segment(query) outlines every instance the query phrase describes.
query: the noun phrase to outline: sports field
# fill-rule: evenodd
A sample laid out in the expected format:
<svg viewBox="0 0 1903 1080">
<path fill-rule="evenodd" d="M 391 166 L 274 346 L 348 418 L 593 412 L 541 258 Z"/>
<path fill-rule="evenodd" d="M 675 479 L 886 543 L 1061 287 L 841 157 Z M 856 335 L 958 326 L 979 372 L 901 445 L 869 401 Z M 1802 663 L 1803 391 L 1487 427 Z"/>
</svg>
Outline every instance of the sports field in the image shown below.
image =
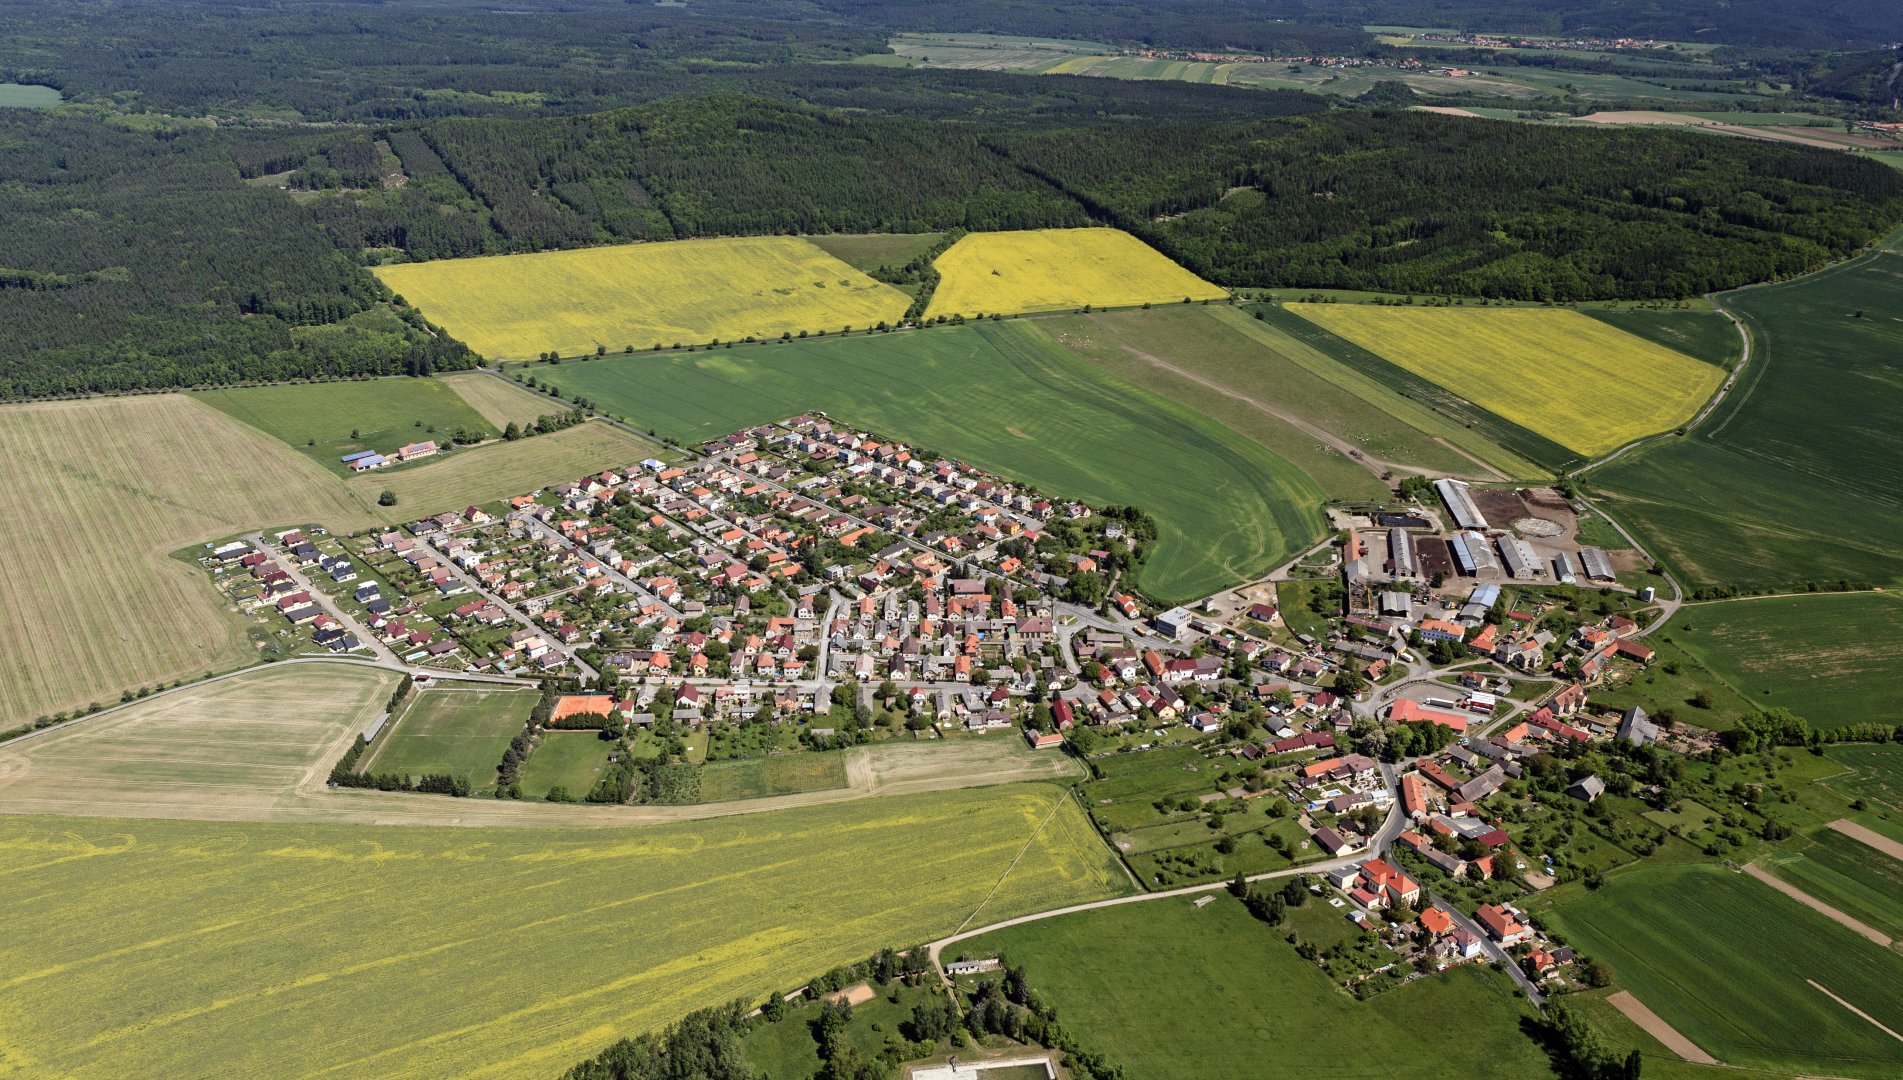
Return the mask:
<svg viewBox="0 0 1903 1080">
<path fill-rule="evenodd" d="M 606 423 L 592 422 L 542 435 L 459 450 L 448 458 L 387 472 L 374 472 L 349 478 L 345 484 L 368 506 L 374 506 L 382 490 L 395 491 L 399 501 L 395 507 L 375 507 L 380 519 L 410 521 L 422 516 L 517 495 L 545 485 L 571 480 L 606 467 L 623 468 L 656 454 L 658 448 L 645 439 Z"/>
<path fill-rule="evenodd" d="M 447 386 L 493 427 L 499 430 L 513 422 L 526 427 L 542 416 L 563 411 L 568 404 L 533 392 L 504 379 L 478 372 L 463 372 L 435 377 L 437 381 Z"/>
<path fill-rule="evenodd" d="M 1442 307 L 1438 308 L 1295 303 L 1287 309 L 1421 377 L 1428 378 L 1480 406 L 1590 459 L 1636 438 L 1671 429 L 1689 420 L 1724 380 L 1722 370 L 1579 313 L 1561 309 Z"/>
<path fill-rule="evenodd" d="M 1101 374 L 1025 323 L 1008 322 L 680 355 L 619 357 L 533 368 L 536 377 L 680 442 L 695 442 L 812 408 L 1035 485 L 1052 495 L 1144 507 L 1159 521 L 1159 540 L 1141 572 L 1140 587 L 1160 599 L 1180 602 L 1258 576 L 1322 537 L 1321 490 L 1288 462 L 1247 438 L 1175 402 Z"/>
<path fill-rule="evenodd" d="M 169 556 L 178 549 L 255 527 L 317 521 L 355 528 L 373 520 L 336 477 L 278 441 L 183 394 L 0 407 L 0 461 L 6 462 L 6 508 L 0 518 L 0 727 L 75 706 L 116 700 L 122 690 L 236 667 L 256 658 L 241 621 L 226 609 L 199 569 Z"/>
<path fill-rule="evenodd" d="M 1769 870 L 1806 893 L 1895 940 L 1903 940 L 1903 863 L 1843 833 L 1827 828 L 1816 831 L 1800 847 L 1780 850 L 1769 863 Z"/>
<path fill-rule="evenodd" d="M 370 449 L 387 455 L 406 443 L 433 440 L 448 446 L 451 434 L 460 428 L 487 437 L 498 430 L 443 381 L 429 378 L 387 378 L 383 379 L 198 391 L 192 395 L 214 408 L 270 434 L 339 474 L 347 474 L 341 456 Z"/>
<path fill-rule="evenodd" d="M 1115 229 L 1081 228 L 968 234 L 948 249 L 933 263 L 941 277 L 925 313 L 926 317 L 1032 312 L 1073 309 L 1085 306 L 1114 307 L 1226 298 L 1226 291 L 1199 278 L 1133 236 Z"/>
<path fill-rule="evenodd" d="M 846 787 L 845 755 L 839 751 L 795 753 L 709 764 L 703 769 L 701 779 L 701 802 L 714 802 Z"/>
<path fill-rule="evenodd" d="M 598 346 L 618 350 L 752 336 L 778 338 L 783 332 L 869 326 L 903 316 L 908 298 L 797 237 L 754 237 L 687 240 L 373 267 L 378 277 L 433 321 L 488 358 L 525 359 L 552 349 L 566 356 L 594 353 Z"/>
<path fill-rule="evenodd" d="M 1806 718 L 1815 728 L 1830 729 L 1863 722 L 1903 722 L 1903 700 L 1895 690 L 1903 675 L 1903 599 L 1892 593 L 1865 592 L 1748 599 L 1685 608 L 1672 635 L 1675 641 L 1750 700 L 1764 707 L 1783 706 Z"/>
<path fill-rule="evenodd" d="M 739 995 L 757 999 L 835 964 L 949 932 L 980 908 L 991 919 L 1118 893 L 1125 880 L 1068 796 L 1054 785 L 1023 785 L 870 800 L 670 826 L 584 830 L 470 830 L 0 817 L 0 918 L 35 929 L 0 940 L 8 1006 L 0 1018 L 0 1051 L 26 1074 L 209 1076 L 318 1074 L 346 1077 L 548 1077 L 612 1041 Z"/>
<path fill-rule="evenodd" d="M 493 787 L 498 766 L 513 737 L 521 731 L 538 698 L 533 690 L 433 688 L 414 691 L 392 722 L 394 726 L 378 738 L 379 745 L 358 762 L 358 772 L 403 774 L 416 777 L 428 774 L 461 775 L 476 789 Z"/>
<path fill-rule="evenodd" d="M 25 741 L 0 744 L 0 809 L 13 813 L 76 811 L 99 814 L 171 816 L 180 794 L 188 792 L 197 814 L 208 817 L 269 817 L 301 801 L 300 790 L 320 786 L 332 760 L 380 715 L 398 676 L 365 666 L 289 664 L 274 666 L 165 695 Z"/>
<path fill-rule="evenodd" d="M 1390 991 L 1369 1002 L 1357 1002 L 1296 953 L 1280 933 L 1253 919 L 1238 901 L 1218 892 L 1214 902 L 1198 910 L 1188 898 L 1164 899 L 1063 916 L 989 934 L 953 948 L 975 957 L 998 953 L 1027 968 L 1030 983 L 1083 1045 L 1119 1064 L 1134 1078 L 1184 1078 L 1283 1076 L 1433 1080 L 1454 1076 L 1499 1076 L 1526 1080 L 1553 1075 L 1547 1057 L 1520 1029 L 1530 1011 L 1504 974 L 1469 966 Z"/>
<path fill-rule="evenodd" d="M 1903 956 L 1882 948 L 1757 880 L 1710 865 L 1653 866 L 1618 875 L 1597 891 L 1578 893 L 1546 915 L 1547 921 L 1573 945 L 1612 964 L 1620 982 L 1682 1034 L 1725 1063 L 1835 1076 L 1890 1077 L 1903 1070 L 1903 1043 L 1831 998 L 1832 993 L 1893 1029 L 1903 1029 Z"/>
<path fill-rule="evenodd" d="M 1689 437 L 1650 446 L 1591 474 L 1591 482 L 1612 510 L 1691 585 L 1744 584 L 1774 587 L 1843 578 L 1893 584 L 1903 581 L 1896 537 L 1903 528 L 1903 429 L 1892 420 L 1903 413 L 1903 235 L 1900 231 L 1878 251 L 1791 281 L 1723 294 L 1716 299 L 1746 322 L 1753 339 L 1752 360 L 1727 398 Z"/>
</svg>

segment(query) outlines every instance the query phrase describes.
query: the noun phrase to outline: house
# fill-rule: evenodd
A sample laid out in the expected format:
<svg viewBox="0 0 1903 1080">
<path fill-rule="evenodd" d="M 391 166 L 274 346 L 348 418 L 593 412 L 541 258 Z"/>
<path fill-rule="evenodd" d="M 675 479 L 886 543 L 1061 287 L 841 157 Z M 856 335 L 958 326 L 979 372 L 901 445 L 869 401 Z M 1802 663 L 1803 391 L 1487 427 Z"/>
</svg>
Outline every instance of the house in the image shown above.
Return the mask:
<svg viewBox="0 0 1903 1080">
<path fill-rule="evenodd" d="M 1507 782 L 1504 770 L 1500 765 L 1493 765 L 1484 772 L 1458 787 L 1455 791 L 1455 795 L 1460 802 L 1473 803 L 1499 790 Z"/>
<path fill-rule="evenodd" d="M 1455 924 L 1451 916 L 1437 907 L 1429 907 L 1421 912 L 1419 921 L 1421 926 L 1433 936 L 1437 938 L 1447 933 L 1454 928 Z"/>
<path fill-rule="evenodd" d="M 1566 793 L 1570 796 L 1592 804 L 1606 789 L 1603 780 L 1595 774 L 1589 774 L 1568 787 Z"/>
<path fill-rule="evenodd" d="M 1531 937 L 1531 931 L 1516 919 L 1513 913 L 1503 906 L 1492 904 L 1482 904 L 1476 912 L 1476 920 L 1496 942 L 1504 946 L 1511 946 Z"/>
<path fill-rule="evenodd" d="M 424 442 L 408 444 L 398 449 L 398 456 L 402 461 L 407 462 L 435 455 L 439 449 L 434 441 L 424 441 Z"/>
<path fill-rule="evenodd" d="M 1614 739 L 1638 745 L 1648 745 L 1657 743 L 1660 738 L 1660 730 L 1657 724 L 1651 720 L 1642 708 L 1635 705 L 1622 714 Z"/>
<path fill-rule="evenodd" d="M 1027 741 L 1033 749 L 1049 749 L 1061 746 L 1065 740 L 1061 734 L 1035 731 L 1026 728 L 1024 733 Z"/>
<path fill-rule="evenodd" d="M 1330 855 L 1338 855 L 1344 852 L 1354 850 L 1359 847 L 1359 843 L 1349 841 L 1333 828 L 1323 828 L 1315 833 L 1313 838 L 1320 847 Z"/>
<path fill-rule="evenodd" d="M 1389 719 L 1395 723 L 1426 722 L 1446 727 L 1457 733 L 1464 733 L 1469 725 L 1465 716 L 1429 708 L 1415 701 L 1404 698 L 1395 702 L 1389 711 Z"/>
</svg>

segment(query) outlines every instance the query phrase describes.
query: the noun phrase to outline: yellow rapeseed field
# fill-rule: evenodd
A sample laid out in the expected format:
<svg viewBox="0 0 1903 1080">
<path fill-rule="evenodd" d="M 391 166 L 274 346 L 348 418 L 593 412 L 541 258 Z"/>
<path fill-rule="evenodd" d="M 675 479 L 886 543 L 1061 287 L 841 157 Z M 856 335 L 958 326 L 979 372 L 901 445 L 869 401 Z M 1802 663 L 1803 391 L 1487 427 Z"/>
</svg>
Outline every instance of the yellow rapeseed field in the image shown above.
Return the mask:
<svg viewBox="0 0 1903 1080">
<path fill-rule="evenodd" d="M 1085 306 L 1112 307 L 1226 298 L 1226 291 L 1203 280 L 1129 234 L 1105 227 L 976 233 L 965 236 L 934 261 L 941 278 L 925 313 L 927 317 L 1066 310 Z"/>
<path fill-rule="evenodd" d="M 528 359 L 552 349 L 567 357 L 594 352 L 599 345 L 612 351 L 754 337 L 778 337 L 785 332 L 866 328 L 902 317 L 910 302 L 905 293 L 876 281 L 806 241 L 791 236 L 692 240 L 391 265 L 374 270 L 379 278 L 429 318 L 487 358 Z"/>
<path fill-rule="evenodd" d="M 1637 438 L 1672 429 L 1691 418 L 1722 382 L 1723 370 L 1571 310 L 1535 308 L 1435 308 L 1293 303 L 1289 310 L 1413 373 L 1430 380 L 1509 421 L 1590 458 Z"/>
</svg>

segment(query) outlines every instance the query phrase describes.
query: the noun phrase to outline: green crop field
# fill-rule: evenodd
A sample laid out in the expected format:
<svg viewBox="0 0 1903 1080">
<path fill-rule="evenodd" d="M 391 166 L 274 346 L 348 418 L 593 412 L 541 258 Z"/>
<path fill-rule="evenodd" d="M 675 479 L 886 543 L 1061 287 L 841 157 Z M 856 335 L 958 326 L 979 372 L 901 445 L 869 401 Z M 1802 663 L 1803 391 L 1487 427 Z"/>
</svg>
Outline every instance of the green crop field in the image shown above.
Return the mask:
<svg viewBox="0 0 1903 1080">
<path fill-rule="evenodd" d="M 1735 365 L 1742 353 L 1742 339 L 1734 324 L 1721 314 L 1708 308 L 1697 310 L 1654 309 L 1639 307 L 1616 308 L 1580 307 L 1581 313 L 1626 332 L 1720 367 L 1729 368 Z"/>
<path fill-rule="evenodd" d="M 1830 778 L 1826 783 L 1833 789 L 1852 799 L 1860 798 L 1899 822 L 1903 822 L 1903 743 L 1838 745 L 1827 748 L 1826 753 L 1831 760 L 1854 771 L 1847 775 Z"/>
<path fill-rule="evenodd" d="M 1389 463 L 1425 468 L 1444 474 L 1494 475 L 1474 457 L 1520 476 L 1541 475 L 1538 467 L 1327 356 L 1273 326 L 1226 305 L 1212 307 L 1171 305 L 1159 308 L 1056 317 L 1039 323 L 1039 328 L 1079 356 L 1108 373 L 1185 404 L 1258 441 L 1309 474 L 1335 498 L 1378 498 L 1387 490 L 1377 477 Z"/>
<path fill-rule="evenodd" d="M 1898 861 L 1851 837 L 1829 828 L 1814 832 L 1800 848 L 1781 849 L 1768 866 L 1779 877 L 1798 886 L 1801 890 L 1892 938 L 1903 939 L 1903 861 Z"/>
<path fill-rule="evenodd" d="M 388 455 L 404 444 L 429 440 L 448 446 L 451 433 L 461 429 L 487 437 L 498 431 L 444 382 L 427 378 L 390 378 L 315 384 L 254 387 L 196 392 L 194 397 L 281 440 L 336 472 L 348 474 L 340 456 L 371 449 Z M 545 411 L 558 411 L 560 404 L 551 404 Z"/>
<path fill-rule="evenodd" d="M 1620 982 L 1681 1033 L 1725 1063 L 1858 1077 L 1896 1076 L 1903 1067 L 1903 1044 L 1810 985 L 1813 981 L 1892 1028 L 1903 1027 L 1903 959 L 1759 882 L 1712 865 L 1649 866 L 1618 875 L 1597 891 L 1578 893 L 1547 914 L 1546 921 L 1570 943 L 1612 964 Z"/>
<path fill-rule="evenodd" d="M 1297 469 L 1263 447 L 1190 409 L 1095 371 L 1026 322 L 1006 322 L 678 355 L 618 357 L 530 368 L 535 377 L 678 441 L 693 442 L 813 408 L 1037 486 L 1053 495 L 1142 506 L 1158 520 L 1159 538 L 1140 574 L 1139 586 L 1162 601 L 1190 599 L 1262 574 L 1323 536 L 1319 489 Z"/>
<path fill-rule="evenodd" d="M 521 770 L 519 778 L 523 797 L 543 798 L 554 788 L 561 787 L 573 798 L 582 799 L 589 793 L 606 767 L 608 756 L 615 744 L 603 740 L 593 731 L 551 731 L 547 731 Z M 493 763 L 490 776 L 483 779 L 493 779 Z M 518 719 L 515 730 L 521 729 Z"/>
<path fill-rule="evenodd" d="M 1458 1076 L 1545 1077 L 1551 1075 L 1547 1057 L 1520 1029 L 1529 1011 L 1503 974 L 1470 966 L 1395 989 L 1369 1002 L 1356 1002 L 1296 954 L 1280 933 L 1253 919 L 1237 901 L 1219 893 L 1214 903 L 1197 910 L 1187 898 L 1159 900 L 1064 916 L 997 932 L 956 947 L 974 957 L 998 952 L 1027 969 L 1030 983 L 1080 1041 L 1145 1080 L 1259 1076 L 1439 1078 Z"/>
<path fill-rule="evenodd" d="M 360 773 L 395 773 L 417 776 L 431 774 L 464 775 L 475 788 L 493 787 L 497 768 L 512 739 L 521 730 L 537 700 L 532 690 L 427 689 L 415 691 L 387 732 L 379 736 L 379 745 L 358 764 Z"/>
<path fill-rule="evenodd" d="M 1783 706 L 1808 719 L 1815 728 L 1830 729 L 1863 722 L 1903 722 L 1903 702 L 1895 688 L 1903 673 L 1903 599 L 1891 593 L 1865 592 L 1751 599 L 1692 606 L 1684 610 L 1672 631 L 1674 640 L 1745 697 L 1763 707 Z"/>
<path fill-rule="evenodd" d="M 704 803 L 846 787 L 847 781 L 843 751 L 792 753 L 709 764 L 702 770 L 700 796 Z"/>
<path fill-rule="evenodd" d="M 1061 788 L 1035 784 L 891 797 L 672 825 L 598 829 L 446 829 L 0 816 L 0 919 L 34 929 L 0 939 L 7 1007 L 0 1014 L 0 1060 L 23 1076 L 327 1075 L 347 1078 L 550 1076 L 617 1038 L 657 1027 L 694 1008 L 787 988 L 826 967 L 945 934 L 975 915 L 982 921 L 1115 894 L 1127 887 L 1122 873 Z"/>
<path fill-rule="evenodd" d="M 1725 401 L 1687 438 L 1660 442 L 1593 472 L 1591 482 L 1614 512 L 1691 586 L 1730 584 L 1785 586 L 1810 580 L 1866 580 L 1884 584 L 1903 582 L 1896 537 L 1903 528 L 1903 430 L 1892 419 L 1903 414 L 1903 233 L 1897 233 L 1880 250 L 1800 279 L 1723 294 L 1719 300 L 1745 322 L 1753 338 L 1752 360 Z"/>
<path fill-rule="evenodd" d="M 882 267 L 897 269 L 929 249 L 943 236 L 939 233 L 847 234 L 842 233 L 805 237 L 811 244 L 859 271 L 869 273 Z"/>
</svg>

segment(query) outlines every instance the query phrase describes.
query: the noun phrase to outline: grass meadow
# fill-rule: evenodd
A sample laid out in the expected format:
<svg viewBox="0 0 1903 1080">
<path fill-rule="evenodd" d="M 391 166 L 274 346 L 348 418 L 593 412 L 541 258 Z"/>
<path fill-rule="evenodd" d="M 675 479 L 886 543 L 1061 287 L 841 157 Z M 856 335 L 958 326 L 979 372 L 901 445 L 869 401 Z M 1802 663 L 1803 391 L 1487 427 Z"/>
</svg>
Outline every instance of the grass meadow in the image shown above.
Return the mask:
<svg viewBox="0 0 1903 1080">
<path fill-rule="evenodd" d="M 807 241 L 821 250 L 860 271 L 870 273 L 882 267 L 898 269 L 929 249 L 942 238 L 942 233 L 853 234 L 839 233 L 805 237 Z"/>
<path fill-rule="evenodd" d="M 1903 823 L 1903 743 L 1839 745 L 1828 747 L 1826 753 L 1831 760 L 1852 770 L 1851 774 L 1828 779 L 1828 786 L 1850 799 L 1861 799 L 1899 823 Z"/>
<path fill-rule="evenodd" d="M 500 499 L 561 481 L 572 480 L 606 467 L 623 468 L 656 454 L 658 448 L 646 440 L 609 424 L 593 422 L 513 442 L 498 442 L 460 450 L 445 459 L 386 472 L 374 472 L 350 478 L 344 483 L 367 506 L 374 505 L 383 489 L 397 494 L 399 503 L 391 508 L 378 507 L 378 515 L 388 520 L 405 520 Z"/>
<path fill-rule="evenodd" d="M 435 322 L 488 358 L 524 359 L 552 349 L 567 356 L 613 350 L 756 336 L 773 338 L 789 331 L 867 327 L 902 317 L 909 303 L 905 294 L 866 275 L 802 239 L 791 237 L 701 239 L 390 265 L 373 268 L 378 278 Z"/>
<path fill-rule="evenodd" d="M 1903 528 L 1903 432 L 1892 420 L 1903 413 L 1903 233 L 1896 233 L 1879 250 L 1802 278 L 1723 294 L 1717 299 L 1747 325 L 1753 341 L 1752 359 L 1728 397 L 1688 438 L 1659 442 L 1595 472 L 1589 478 L 1610 509 L 1691 586 L 1727 584 L 1781 587 L 1804 582 L 1846 579 L 1895 584 L 1903 581 L 1896 537 Z"/>
<path fill-rule="evenodd" d="M 1903 1027 L 1903 956 L 1882 948 L 1760 882 L 1714 865 L 1646 866 L 1616 875 L 1598 891 L 1577 893 L 1547 914 L 1544 920 L 1578 948 L 1612 964 L 1621 983 L 1681 1033 L 1726 1064 L 1855 1077 L 1888 1077 L 1903 1069 L 1903 1044 L 1809 984 L 1814 981 L 1892 1028 Z"/>
<path fill-rule="evenodd" d="M 1722 382 L 1723 370 L 1583 315 L 1563 309 L 1374 306 L 1294 303 L 1287 309 L 1423 378 L 1429 379 L 1480 406 L 1590 459 L 1644 435 L 1669 430 L 1690 419 Z"/>
<path fill-rule="evenodd" d="M 926 317 L 990 314 L 1011 314 L 1080 308 L 1084 306 L 1115 307 L 1227 298 L 1227 291 L 1205 281 L 1126 232 L 1104 228 L 1034 230 L 968 234 L 939 256 L 934 264 L 941 278 L 925 311 Z"/>
<path fill-rule="evenodd" d="M 562 411 L 565 404 L 527 390 L 507 380 L 479 372 L 463 372 L 435 377 L 451 389 L 495 429 L 501 430 L 511 422 L 526 427 L 544 415 Z"/>
<path fill-rule="evenodd" d="M 427 378 L 388 378 L 383 379 L 199 391 L 192 395 L 215 409 L 268 433 L 341 475 L 349 474 L 340 457 L 357 451 L 374 450 L 387 455 L 406 443 L 433 440 L 448 446 L 450 433 L 462 428 L 489 437 L 498 431 L 445 381 Z"/>
<path fill-rule="evenodd" d="M 603 740 L 594 731 L 548 731 L 521 770 L 519 779 L 523 796 L 529 798 L 544 798 L 553 788 L 562 787 L 572 798 L 581 799 L 588 794 L 607 765 L 607 758 L 615 743 Z"/>
<path fill-rule="evenodd" d="M 475 789 L 494 787 L 497 768 L 513 737 L 521 731 L 538 697 L 532 690 L 508 690 L 433 688 L 414 691 L 373 752 L 358 763 L 359 773 L 396 773 L 414 776 L 440 774 L 465 776 Z M 524 775 L 524 793 L 532 793 Z"/>
<path fill-rule="evenodd" d="M 0 917 L 35 929 L 0 941 L 8 1004 L 0 1020 L 0 1054 L 27 1075 L 323 1075 L 385 1078 L 550 1076 L 619 1037 L 658 1027 L 691 1009 L 742 997 L 758 999 L 833 965 L 948 933 L 970 917 L 988 920 L 1115 894 L 1127 887 L 1120 871 L 1061 788 L 1032 784 L 884 798 L 670 825 L 585 830 L 447 829 L 0 817 Z"/>
<path fill-rule="evenodd" d="M 828 751 L 784 754 L 708 764 L 702 769 L 700 795 L 702 803 L 780 795 L 845 787 L 847 783 L 844 753 Z"/>
<path fill-rule="evenodd" d="M 1504 975 L 1472 966 L 1410 984 L 1359 1003 L 1295 953 L 1282 934 L 1253 919 L 1238 902 L 1220 893 L 1214 902 L 1198 910 L 1189 898 L 1160 900 L 1069 915 L 996 932 L 957 946 L 972 957 L 998 953 L 1027 968 L 1030 983 L 1058 1012 L 1068 1032 L 1136 1076 L 1155 1079 L 1260 1076 L 1434 1080 L 1451 1076 L 1552 1076 L 1547 1057 L 1520 1027 L 1530 1011 Z"/>
<path fill-rule="evenodd" d="M 1864 722 L 1903 723 L 1903 700 L 1895 690 L 1903 674 L 1903 598 L 1887 592 L 1825 593 L 1719 602 L 1685 608 L 1672 630 L 1673 640 L 1748 699 L 1762 707 L 1785 707 L 1806 718 L 1816 728 L 1831 729 Z"/>
<path fill-rule="evenodd" d="M 1159 599 L 1180 602 L 1264 573 L 1323 536 L 1319 488 L 1288 462 L 1241 435 L 1177 403 L 1101 374 L 1023 322 L 987 324 L 679 355 L 620 357 L 532 368 L 535 377 L 680 442 L 696 442 L 743 427 L 814 409 L 1024 481 L 1054 495 L 1142 506 L 1158 520 L 1159 539 L 1140 574 L 1139 586 Z"/>
</svg>

